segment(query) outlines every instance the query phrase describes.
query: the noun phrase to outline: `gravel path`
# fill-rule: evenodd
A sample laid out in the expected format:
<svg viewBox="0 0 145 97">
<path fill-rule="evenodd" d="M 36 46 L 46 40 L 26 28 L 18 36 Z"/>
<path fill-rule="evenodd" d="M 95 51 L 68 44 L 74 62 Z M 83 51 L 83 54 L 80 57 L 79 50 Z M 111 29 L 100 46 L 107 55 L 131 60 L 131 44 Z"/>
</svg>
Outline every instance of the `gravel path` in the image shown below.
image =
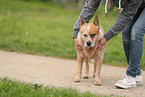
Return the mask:
<svg viewBox="0 0 145 97">
<path fill-rule="evenodd" d="M 33 55 L 23 54 L 19 53 L 11 52 L 0 51 L 0 76 L 1 78 L 8 77 L 16 80 L 34 84 L 44 84 L 44 86 L 50 85 L 48 86 L 63 87 L 71 87 L 77 89 L 82 92 L 85 91 L 89 91 L 96 94 L 117 96 L 116 95 L 122 96 L 137 97 L 145 97 L 145 85 L 141 86 L 137 86 L 136 88 L 126 89 L 128 90 L 122 89 L 118 89 L 113 85 L 116 81 L 121 79 L 124 78 L 125 68 L 104 65 L 102 66 L 101 75 L 102 86 L 95 86 L 94 83 L 94 78 L 92 77 L 93 69 L 93 64 L 90 64 L 90 78 L 87 80 L 82 78 L 80 83 L 74 83 L 74 79 L 76 75 L 77 67 L 77 61 L 75 60 L 69 60 L 56 58 L 48 57 Z M 143 77 L 145 80 L 145 71 L 143 71 Z"/>
</svg>

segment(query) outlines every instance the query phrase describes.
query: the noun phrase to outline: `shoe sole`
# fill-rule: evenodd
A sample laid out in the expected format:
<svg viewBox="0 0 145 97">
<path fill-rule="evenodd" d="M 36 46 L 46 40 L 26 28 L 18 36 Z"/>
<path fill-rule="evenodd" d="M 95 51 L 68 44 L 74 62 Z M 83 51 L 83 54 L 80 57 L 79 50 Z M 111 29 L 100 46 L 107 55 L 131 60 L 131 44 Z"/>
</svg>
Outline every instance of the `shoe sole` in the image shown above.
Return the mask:
<svg viewBox="0 0 145 97">
<path fill-rule="evenodd" d="M 127 86 L 125 85 L 116 83 L 115 85 L 117 88 L 124 89 L 133 88 L 137 86 L 135 85 Z"/>
</svg>

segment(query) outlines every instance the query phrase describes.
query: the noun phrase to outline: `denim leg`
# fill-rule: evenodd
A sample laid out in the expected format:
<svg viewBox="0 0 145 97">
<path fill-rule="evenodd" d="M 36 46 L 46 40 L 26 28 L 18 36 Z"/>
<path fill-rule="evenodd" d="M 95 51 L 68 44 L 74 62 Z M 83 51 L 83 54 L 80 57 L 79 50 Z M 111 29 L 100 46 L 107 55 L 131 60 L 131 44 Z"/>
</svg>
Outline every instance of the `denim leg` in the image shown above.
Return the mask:
<svg viewBox="0 0 145 97">
<path fill-rule="evenodd" d="M 131 33 L 131 29 L 134 23 L 134 21 L 132 21 L 126 25 L 122 32 L 122 37 L 123 41 L 124 51 L 126 56 L 127 62 L 129 65 L 129 60 L 130 46 L 130 41 Z"/>
<path fill-rule="evenodd" d="M 144 44 L 143 42 L 145 31 L 145 8 L 144 8 L 136 21 L 133 25 L 131 30 L 130 47 L 129 60 L 129 64 L 128 68 L 126 72 L 127 75 L 134 77 L 136 77 L 136 75 L 141 75 L 141 71 L 139 70 L 141 70 L 140 63 L 142 56 L 144 48 Z"/>
<path fill-rule="evenodd" d="M 142 11 L 142 9 L 139 9 L 137 13 L 134 17 L 131 22 L 128 23 L 125 27 L 122 32 L 122 37 L 123 41 L 124 51 L 126 56 L 127 62 L 129 65 L 129 60 L 130 50 L 130 46 L 131 34 L 131 30 L 133 25 L 136 21 Z"/>
</svg>

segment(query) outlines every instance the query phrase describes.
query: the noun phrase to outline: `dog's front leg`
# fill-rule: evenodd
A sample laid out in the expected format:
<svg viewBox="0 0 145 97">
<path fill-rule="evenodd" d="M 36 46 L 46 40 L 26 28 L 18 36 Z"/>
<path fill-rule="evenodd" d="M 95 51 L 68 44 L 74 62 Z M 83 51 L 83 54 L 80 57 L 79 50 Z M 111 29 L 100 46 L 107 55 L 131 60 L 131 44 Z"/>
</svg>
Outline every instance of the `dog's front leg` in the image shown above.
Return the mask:
<svg viewBox="0 0 145 97">
<path fill-rule="evenodd" d="M 86 79 L 88 79 L 89 75 L 89 67 L 88 58 L 86 58 L 84 59 L 85 65 L 85 74 L 83 78 Z"/>
<path fill-rule="evenodd" d="M 96 59 L 94 65 L 96 65 L 96 70 L 95 81 L 95 85 L 96 85 L 100 86 L 101 84 L 100 77 L 101 67 L 102 63 L 102 59 L 98 57 L 97 56 L 97 61 Z"/>
<path fill-rule="evenodd" d="M 78 54 L 77 60 L 78 62 L 78 68 L 77 75 L 74 81 L 75 82 L 80 82 L 81 75 L 82 73 L 82 69 L 84 58 L 83 58 Z"/>
</svg>

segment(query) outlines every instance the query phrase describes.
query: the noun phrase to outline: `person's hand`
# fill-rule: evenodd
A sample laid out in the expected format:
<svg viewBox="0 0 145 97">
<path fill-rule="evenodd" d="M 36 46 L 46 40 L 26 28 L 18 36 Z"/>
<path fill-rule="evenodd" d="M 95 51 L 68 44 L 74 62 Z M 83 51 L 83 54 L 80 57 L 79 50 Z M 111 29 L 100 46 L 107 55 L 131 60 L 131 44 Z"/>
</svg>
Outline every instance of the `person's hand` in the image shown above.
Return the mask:
<svg viewBox="0 0 145 97">
<path fill-rule="evenodd" d="M 82 46 L 78 43 L 77 38 L 74 38 L 76 46 L 76 50 L 82 54 L 83 54 L 83 50 Z"/>
<path fill-rule="evenodd" d="M 97 50 L 95 51 L 99 51 L 102 50 L 105 46 L 107 42 L 106 38 L 103 37 L 100 41 L 99 39 Z"/>
</svg>

